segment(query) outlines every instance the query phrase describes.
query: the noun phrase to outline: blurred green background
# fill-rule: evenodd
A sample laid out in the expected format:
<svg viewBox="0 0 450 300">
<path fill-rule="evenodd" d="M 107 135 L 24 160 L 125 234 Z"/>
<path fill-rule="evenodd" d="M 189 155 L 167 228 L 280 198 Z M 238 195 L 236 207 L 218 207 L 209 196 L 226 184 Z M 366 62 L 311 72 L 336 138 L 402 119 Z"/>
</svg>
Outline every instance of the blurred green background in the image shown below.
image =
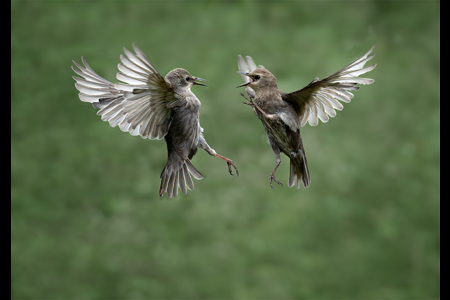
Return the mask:
<svg viewBox="0 0 450 300">
<path fill-rule="evenodd" d="M 439 1 L 234 1 L 230 2 L 196 1 L 11 1 L 11 35 L 11 263 L 12 299 L 438 299 L 440 295 L 440 15 Z M 83 55 L 96 72 L 114 82 L 122 46 L 130 47 L 136 41 L 163 76 L 177 66 L 207 80 L 207 86 L 192 89 L 202 102 L 201 121 L 207 141 L 217 152 L 234 160 L 241 176 L 229 176 L 225 162 L 200 151 L 192 161 L 205 178 L 195 182 L 195 190 L 174 199 L 159 198 L 160 173 L 166 162 L 166 144 L 131 136 L 101 121 L 93 107 L 78 100 L 70 66 Z M 277 76 L 280 89 L 287 92 L 302 88 L 316 76 L 324 78 L 363 54 L 375 43 L 377 67 L 367 75 L 376 82 L 357 91 L 352 102 L 327 123 L 301 129 L 313 184 L 307 189 L 288 189 L 289 162 L 284 155 L 276 177 L 284 183 L 271 191 L 268 178 L 276 162 L 261 125 L 239 94 L 241 79 L 237 72 L 237 54 L 250 55 Z"/>
</svg>

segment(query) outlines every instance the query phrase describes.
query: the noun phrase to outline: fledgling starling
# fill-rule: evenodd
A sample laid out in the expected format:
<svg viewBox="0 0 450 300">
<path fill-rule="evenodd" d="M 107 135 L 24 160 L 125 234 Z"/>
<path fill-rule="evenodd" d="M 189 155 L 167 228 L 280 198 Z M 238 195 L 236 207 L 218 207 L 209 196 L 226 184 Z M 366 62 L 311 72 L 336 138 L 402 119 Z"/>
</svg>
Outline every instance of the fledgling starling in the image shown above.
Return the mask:
<svg viewBox="0 0 450 300">
<path fill-rule="evenodd" d="M 84 67 L 73 61 L 78 69 L 71 67 L 80 77 L 73 77 L 76 81 L 75 86 L 80 91 L 79 96 L 80 100 L 92 103 L 95 108 L 100 109 L 97 113 L 103 121 L 108 121 L 111 127 L 118 126 L 123 131 L 135 136 L 139 135 L 143 138 L 156 139 L 164 139 L 167 145 L 168 155 L 168 161 L 161 174 L 160 196 L 167 192 L 169 197 L 176 197 L 178 193 L 178 186 L 185 195 L 188 189 L 193 190 L 194 186 L 191 175 L 198 180 L 203 178 L 202 174 L 192 165 L 191 160 L 199 148 L 206 150 L 210 155 L 221 158 L 227 162 L 229 173 L 232 175 L 231 165 L 235 168 L 237 176 L 238 171 L 233 161 L 216 153 L 207 143 L 202 133 L 203 129 L 199 124 L 200 100 L 190 91 L 193 85 L 206 86 L 196 81 L 204 81 L 204 79 L 192 76 L 188 71 L 178 68 L 171 71 L 163 78 L 141 50 L 133 43 L 134 53 L 124 48 L 125 55 L 120 56 L 121 61 L 118 65 L 117 79 L 124 82 L 114 84 L 101 77 L 91 69 L 82 56 Z"/>
<path fill-rule="evenodd" d="M 290 172 L 288 186 L 292 187 L 296 184 L 299 189 L 301 181 L 305 188 L 310 185 L 310 177 L 304 148 L 300 134 L 300 128 L 308 122 L 313 126 L 318 125 L 318 119 L 325 123 L 332 117 L 336 115 L 335 109 L 342 110 L 343 106 L 339 101 L 348 103 L 354 95 L 350 91 L 359 90 L 358 84 L 371 84 L 375 80 L 366 78 L 358 78 L 358 76 L 374 69 L 376 64 L 367 67 L 363 66 L 376 55 L 370 55 L 374 47 L 372 47 L 366 54 L 335 73 L 321 80 L 317 77 L 304 88 L 290 93 L 284 93 L 278 89 L 276 77 L 261 65 L 257 67 L 250 56 L 246 56 L 246 60 L 238 54 L 238 68 L 245 83 L 237 87 L 246 86 L 246 91 L 250 99 L 241 94 L 247 101 L 242 103 L 252 106 L 255 114 L 263 122 L 269 143 L 276 157 L 276 165 L 270 176 L 270 185 L 273 190 L 273 180 L 281 185 L 274 175 L 281 162 L 280 151 L 290 158 Z"/>
</svg>

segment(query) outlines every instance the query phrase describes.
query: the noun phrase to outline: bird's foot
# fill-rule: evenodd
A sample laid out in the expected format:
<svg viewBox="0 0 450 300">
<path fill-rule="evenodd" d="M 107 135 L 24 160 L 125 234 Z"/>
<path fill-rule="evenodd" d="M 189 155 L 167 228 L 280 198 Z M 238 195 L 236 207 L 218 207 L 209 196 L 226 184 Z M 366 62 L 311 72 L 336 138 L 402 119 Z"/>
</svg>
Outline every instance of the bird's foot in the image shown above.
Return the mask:
<svg viewBox="0 0 450 300">
<path fill-rule="evenodd" d="M 233 161 L 229 159 L 218 154 L 213 154 L 213 155 L 222 159 L 226 161 L 227 163 L 227 164 L 229 171 L 230 175 L 233 175 L 232 171 L 231 166 L 233 166 L 236 172 L 236 175 L 239 176 L 239 174 L 238 170 L 235 165 Z"/>
<path fill-rule="evenodd" d="M 232 171 L 231 166 L 233 166 L 236 172 L 236 175 L 239 176 L 239 174 L 238 170 L 235 165 L 233 161 L 232 160 L 228 160 L 226 161 L 227 163 L 230 175 L 233 175 Z"/>
<path fill-rule="evenodd" d="M 274 189 L 272 182 L 273 181 L 274 181 L 280 185 L 283 186 L 281 182 L 277 180 L 275 176 L 273 175 L 275 174 L 271 174 L 270 177 L 270 185 L 273 191 Z"/>
<path fill-rule="evenodd" d="M 257 115 L 257 111 L 255 110 L 259 110 L 266 118 L 270 119 L 270 117 L 255 103 L 251 97 L 250 98 L 250 99 L 245 96 L 244 94 L 240 93 L 248 102 L 241 102 L 244 104 L 251 106 L 253 108 L 255 115 Z"/>
</svg>

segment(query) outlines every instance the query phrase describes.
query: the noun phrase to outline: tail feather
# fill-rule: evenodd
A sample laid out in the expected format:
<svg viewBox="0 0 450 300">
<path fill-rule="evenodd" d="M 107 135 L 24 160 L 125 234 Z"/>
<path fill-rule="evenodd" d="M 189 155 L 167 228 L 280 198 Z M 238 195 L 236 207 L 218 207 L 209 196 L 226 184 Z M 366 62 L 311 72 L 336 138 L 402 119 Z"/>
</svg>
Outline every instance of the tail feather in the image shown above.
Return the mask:
<svg viewBox="0 0 450 300">
<path fill-rule="evenodd" d="M 188 169 L 190 173 L 194 176 L 195 179 L 199 180 L 203 179 L 203 177 L 201 173 L 193 166 L 189 159 L 186 159 L 185 161 Z"/>
<path fill-rule="evenodd" d="M 187 189 L 194 190 L 194 185 L 191 177 L 191 173 L 195 179 L 199 180 L 204 179 L 202 175 L 192 164 L 189 159 L 184 159 L 178 157 L 174 159 L 169 158 L 167 163 L 161 174 L 161 183 L 159 193 L 160 196 L 162 196 L 167 192 L 169 198 L 173 197 L 177 197 L 178 193 L 178 188 L 180 188 L 183 194 L 187 194 Z"/>
<path fill-rule="evenodd" d="M 303 187 L 305 188 L 309 187 L 310 183 L 310 177 L 309 170 L 307 164 L 307 160 L 303 149 L 300 149 L 297 153 L 297 157 L 290 157 L 290 172 L 288 184 L 289 187 L 293 187 L 296 183 L 298 190 L 300 187 L 301 183 L 303 183 Z"/>
<path fill-rule="evenodd" d="M 181 169 L 178 173 L 178 178 L 179 186 L 183 194 L 185 194 L 187 193 L 186 184 L 184 177 L 184 170 L 182 167 Z"/>
<path fill-rule="evenodd" d="M 190 175 L 186 164 L 183 165 L 183 170 L 185 182 L 188 189 L 192 190 L 194 189 L 194 185 L 192 179 Z"/>
</svg>

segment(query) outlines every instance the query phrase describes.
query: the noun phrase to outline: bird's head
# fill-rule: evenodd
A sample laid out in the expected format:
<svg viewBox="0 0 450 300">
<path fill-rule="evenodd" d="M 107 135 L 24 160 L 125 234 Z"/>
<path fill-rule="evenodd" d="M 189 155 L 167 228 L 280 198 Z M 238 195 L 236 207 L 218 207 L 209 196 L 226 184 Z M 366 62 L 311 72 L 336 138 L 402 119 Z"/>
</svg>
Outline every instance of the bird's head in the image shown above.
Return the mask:
<svg viewBox="0 0 450 300">
<path fill-rule="evenodd" d="M 198 81 L 205 81 L 205 79 L 200 78 L 193 76 L 186 70 L 181 68 L 177 68 L 169 72 L 165 77 L 165 81 L 169 83 L 174 89 L 189 89 L 194 85 L 206 86 L 207 85 L 197 82 Z"/>
<path fill-rule="evenodd" d="M 267 88 L 277 88 L 277 80 L 275 76 L 270 72 L 266 69 L 258 68 L 251 72 L 242 72 L 238 71 L 237 73 L 239 73 L 249 77 L 250 81 L 238 86 L 239 87 L 248 86 L 252 88 L 257 91 L 257 90 Z"/>
</svg>

